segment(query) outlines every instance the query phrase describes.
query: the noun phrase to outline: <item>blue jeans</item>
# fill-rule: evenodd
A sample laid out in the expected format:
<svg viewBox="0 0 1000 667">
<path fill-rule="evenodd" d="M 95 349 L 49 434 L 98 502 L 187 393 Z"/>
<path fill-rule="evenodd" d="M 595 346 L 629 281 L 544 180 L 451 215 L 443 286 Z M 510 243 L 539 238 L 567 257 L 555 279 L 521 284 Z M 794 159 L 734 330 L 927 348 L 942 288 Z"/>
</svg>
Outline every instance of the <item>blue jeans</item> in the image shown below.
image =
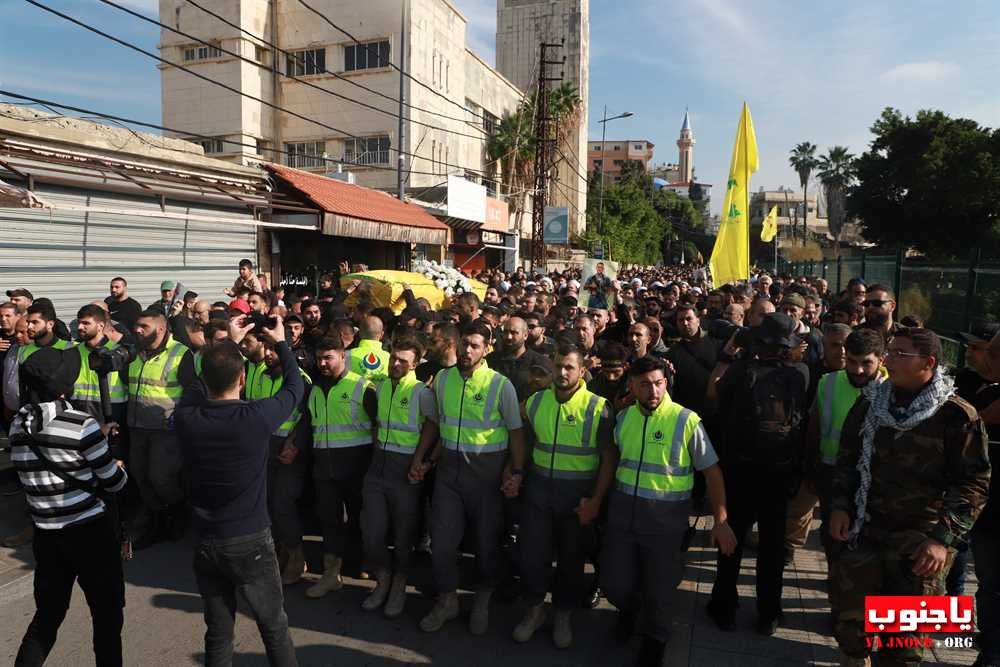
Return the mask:
<svg viewBox="0 0 1000 667">
<path fill-rule="evenodd" d="M 980 634 L 979 639 L 980 661 L 984 664 L 1000 664 L 1000 536 L 993 525 L 986 525 L 980 520 L 973 529 L 971 548 L 974 556 L 978 586 L 976 595 L 977 609 L 977 628 Z"/>
<path fill-rule="evenodd" d="M 270 666 L 297 667 L 295 652 L 289 633 L 287 616 L 283 607 L 283 592 L 273 540 L 269 529 L 249 535 L 223 540 L 202 539 L 195 551 L 194 568 L 199 590 L 204 602 L 206 666 L 232 666 L 233 639 L 238 591 L 247 603 L 260 631 Z"/>
</svg>

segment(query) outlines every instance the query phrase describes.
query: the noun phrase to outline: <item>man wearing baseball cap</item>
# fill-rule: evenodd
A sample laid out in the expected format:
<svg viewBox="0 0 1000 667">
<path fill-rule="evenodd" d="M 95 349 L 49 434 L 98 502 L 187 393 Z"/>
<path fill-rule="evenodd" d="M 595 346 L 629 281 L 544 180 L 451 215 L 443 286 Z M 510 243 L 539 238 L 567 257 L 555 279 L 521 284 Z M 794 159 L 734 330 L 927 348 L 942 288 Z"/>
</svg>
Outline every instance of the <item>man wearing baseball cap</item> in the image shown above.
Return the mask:
<svg viewBox="0 0 1000 667">
<path fill-rule="evenodd" d="M 32 303 L 34 298 L 31 292 L 23 288 L 15 288 L 17 289 L 7 290 L 6 293 L 10 300 L 17 308 L 17 315 L 22 316 L 26 313 L 27 309 Z"/>
<path fill-rule="evenodd" d="M 175 281 L 171 280 L 163 280 L 160 285 L 161 298 L 149 306 L 146 310 L 156 310 L 161 312 L 168 317 L 170 316 L 170 307 L 177 285 Z"/>
</svg>

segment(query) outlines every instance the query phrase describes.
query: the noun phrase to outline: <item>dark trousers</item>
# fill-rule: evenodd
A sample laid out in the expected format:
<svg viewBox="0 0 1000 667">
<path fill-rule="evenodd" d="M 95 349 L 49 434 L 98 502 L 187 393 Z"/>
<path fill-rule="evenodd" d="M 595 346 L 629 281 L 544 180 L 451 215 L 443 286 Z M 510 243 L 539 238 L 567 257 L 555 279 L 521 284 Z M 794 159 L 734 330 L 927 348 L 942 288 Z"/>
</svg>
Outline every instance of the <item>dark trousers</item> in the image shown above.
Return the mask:
<svg viewBox="0 0 1000 667">
<path fill-rule="evenodd" d="M 343 558 L 357 559 L 361 549 L 361 538 L 360 519 L 362 510 L 363 486 L 364 475 L 341 480 L 325 479 L 315 479 L 315 490 L 317 505 L 317 513 L 321 521 L 324 553 Z"/>
<path fill-rule="evenodd" d="M 439 594 L 452 593 L 458 588 L 459 573 L 456 555 L 464 537 L 467 524 L 474 528 L 475 534 L 476 562 L 480 577 L 478 589 L 493 590 L 499 582 L 501 567 L 500 545 L 503 520 L 502 499 L 498 481 L 491 479 L 480 479 L 468 473 L 456 480 L 452 474 L 444 475 L 438 472 L 434 491 L 431 520 L 432 556 L 432 568 L 436 590 Z"/>
<path fill-rule="evenodd" d="M 584 570 L 587 549 L 593 541 L 589 536 L 592 526 L 582 526 L 576 513 L 572 511 L 559 513 L 548 507 L 527 504 L 520 525 L 518 541 L 521 578 L 525 600 L 530 606 L 543 602 L 549 584 L 552 559 L 554 554 L 557 564 L 551 586 L 554 606 L 561 611 L 578 607 L 582 600 L 585 579 Z"/>
<path fill-rule="evenodd" d="M 771 620 L 781 613 L 784 539 L 788 502 L 794 490 L 791 477 L 768 468 L 752 465 L 734 466 L 724 468 L 727 506 L 730 525 L 737 539 L 737 547 L 732 555 L 726 556 L 719 552 L 716 579 L 712 593 L 712 605 L 721 610 L 734 610 L 738 605 L 737 584 L 745 541 L 752 525 L 756 520 L 759 531 L 756 570 L 757 610 L 760 619 Z"/>
<path fill-rule="evenodd" d="M 111 520 L 103 514 L 98 520 L 57 530 L 36 529 L 33 546 L 35 560 L 34 589 L 36 612 L 23 638 L 15 663 L 17 667 L 43 665 L 56 640 L 57 633 L 69 606 L 74 582 L 79 582 L 91 611 L 93 627 L 93 647 L 97 665 L 103 667 L 123 664 L 121 637 L 125 599 L 120 543 Z"/>
<path fill-rule="evenodd" d="M 268 508 L 272 523 L 272 531 L 277 542 L 286 548 L 295 548 L 301 545 L 303 532 L 298 503 L 304 492 L 309 466 L 307 452 L 300 450 L 291 464 L 283 464 L 276 459 L 282 443 L 272 443 L 272 452 L 268 464 Z"/>
<path fill-rule="evenodd" d="M 987 525 L 981 519 L 972 531 L 971 549 L 974 556 L 978 587 L 976 595 L 977 609 L 977 628 L 980 632 L 979 639 L 980 658 L 984 665 L 1000 663 L 1000 538 L 994 526 Z"/>
<path fill-rule="evenodd" d="M 270 665 L 293 667 L 297 665 L 294 647 L 289 634 L 287 617 L 283 605 L 283 590 L 272 537 L 269 529 L 250 535 L 221 540 L 202 540 L 195 551 L 194 568 L 198 587 L 204 603 L 206 666 L 232 666 L 233 648 L 233 637 L 237 607 L 237 592 L 245 600 L 258 626 Z"/>
<path fill-rule="evenodd" d="M 414 544 L 417 538 L 422 490 L 420 485 L 409 484 L 405 479 L 389 479 L 370 471 L 363 483 L 363 506 L 361 518 L 365 565 L 372 571 L 387 570 L 400 574 L 409 574 Z M 392 555 L 387 545 L 393 545 Z"/>
</svg>

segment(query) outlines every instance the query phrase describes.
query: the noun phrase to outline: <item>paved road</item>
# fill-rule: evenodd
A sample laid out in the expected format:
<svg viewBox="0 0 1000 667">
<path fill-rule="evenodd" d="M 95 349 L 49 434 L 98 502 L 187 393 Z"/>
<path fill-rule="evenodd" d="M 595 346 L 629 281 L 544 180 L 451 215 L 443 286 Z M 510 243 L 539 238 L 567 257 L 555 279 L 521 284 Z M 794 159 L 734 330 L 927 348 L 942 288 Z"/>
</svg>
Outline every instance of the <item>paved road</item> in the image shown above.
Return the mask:
<svg viewBox="0 0 1000 667">
<path fill-rule="evenodd" d="M 522 610 L 518 604 L 495 604 L 488 637 L 474 638 L 465 630 L 466 614 L 435 635 L 422 634 L 416 624 L 432 603 L 420 590 L 426 588 L 428 564 L 424 557 L 404 615 L 393 622 L 358 609 L 372 583 L 348 578 L 343 590 L 318 601 L 305 598 L 303 584 L 286 589 L 286 603 L 300 662 L 303 667 L 416 665 L 532 667 L 605 666 L 631 664 L 638 640 L 623 648 L 610 640 L 616 612 L 605 603 L 595 611 L 581 611 L 574 616 L 575 646 L 562 652 L 552 646 L 548 627 L 525 646 L 514 645 L 509 635 Z M 828 611 L 824 589 L 825 567 L 815 534 L 787 573 L 784 604 L 786 623 L 773 638 L 763 638 L 753 633 L 752 557 L 745 562 L 740 592 L 744 602 L 738 616 L 738 632 L 720 633 L 705 617 L 704 608 L 714 575 L 714 551 L 707 549 L 707 518 L 700 519 L 699 533 L 688 555 L 688 565 L 675 608 L 676 633 L 665 664 L 671 666 L 789 666 L 838 664 L 838 654 L 826 630 Z M 190 567 L 191 544 L 165 544 L 139 553 L 126 567 L 127 591 L 125 650 L 129 665 L 176 667 L 203 664 L 201 603 Z M 33 610 L 30 548 L 12 550 L 0 548 L 0 663 L 11 664 Z M 80 667 L 93 664 L 89 612 L 78 588 L 48 665 Z M 241 613 L 236 626 L 235 665 L 267 665 L 254 621 Z M 0 498 L 0 526 L 4 535 L 14 531 L 20 518 L 15 497 Z M 971 651 L 935 654 L 939 665 L 969 665 L 975 657 Z M 314 561 L 320 556 L 315 542 L 308 545 Z M 463 606 L 467 606 L 471 596 L 463 596 Z"/>
</svg>

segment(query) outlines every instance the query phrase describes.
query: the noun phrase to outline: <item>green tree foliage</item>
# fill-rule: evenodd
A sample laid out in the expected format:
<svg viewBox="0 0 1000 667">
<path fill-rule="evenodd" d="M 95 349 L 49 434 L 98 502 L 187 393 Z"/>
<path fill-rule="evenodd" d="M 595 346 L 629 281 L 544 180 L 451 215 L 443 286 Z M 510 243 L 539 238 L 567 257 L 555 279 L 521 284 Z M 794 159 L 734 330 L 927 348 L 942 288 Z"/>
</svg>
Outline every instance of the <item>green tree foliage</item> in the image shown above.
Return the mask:
<svg viewBox="0 0 1000 667">
<path fill-rule="evenodd" d="M 688 194 L 688 198 L 694 206 L 702 220 L 709 218 L 709 200 L 707 192 L 703 186 L 696 181 L 692 181 L 689 187 Z"/>
<path fill-rule="evenodd" d="M 939 111 L 921 111 L 912 119 L 891 108 L 886 108 L 871 129 L 875 137 L 868 150 L 855 161 L 858 184 L 848 190 L 847 215 L 859 218 L 866 238 L 881 245 L 912 247 L 931 255 L 967 257 L 970 248 L 978 247 L 990 252 L 1000 251 L 1000 131 L 982 127 L 972 120 L 951 118 Z"/>
<path fill-rule="evenodd" d="M 789 156 L 789 163 L 798 174 L 803 192 L 804 209 L 807 209 L 807 189 L 810 176 L 812 172 L 818 165 L 818 161 L 815 157 L 817 146 L 810 142 L 801 142 L 794 147 Z M 803 223 L 802 236 L 804 242 L 807 234 L 806 214 L 803 214 Z M 792 232 L 792 239 L 795 239 L 795 227 L 793 221 Z"/>
<path fill-rule="evenodd" d="M 824 189 L 828 210 L 828 223 L 830 232 L 835 239 L 839 239 L 845 220 L 845 199 L 847 188 L 855 181 L 855 158 L 845 146 L 834 146 L 828 149 L 828 153 L 820 158 L 817 163 L 818 171 L 817 175 Z"/>
</svg>

